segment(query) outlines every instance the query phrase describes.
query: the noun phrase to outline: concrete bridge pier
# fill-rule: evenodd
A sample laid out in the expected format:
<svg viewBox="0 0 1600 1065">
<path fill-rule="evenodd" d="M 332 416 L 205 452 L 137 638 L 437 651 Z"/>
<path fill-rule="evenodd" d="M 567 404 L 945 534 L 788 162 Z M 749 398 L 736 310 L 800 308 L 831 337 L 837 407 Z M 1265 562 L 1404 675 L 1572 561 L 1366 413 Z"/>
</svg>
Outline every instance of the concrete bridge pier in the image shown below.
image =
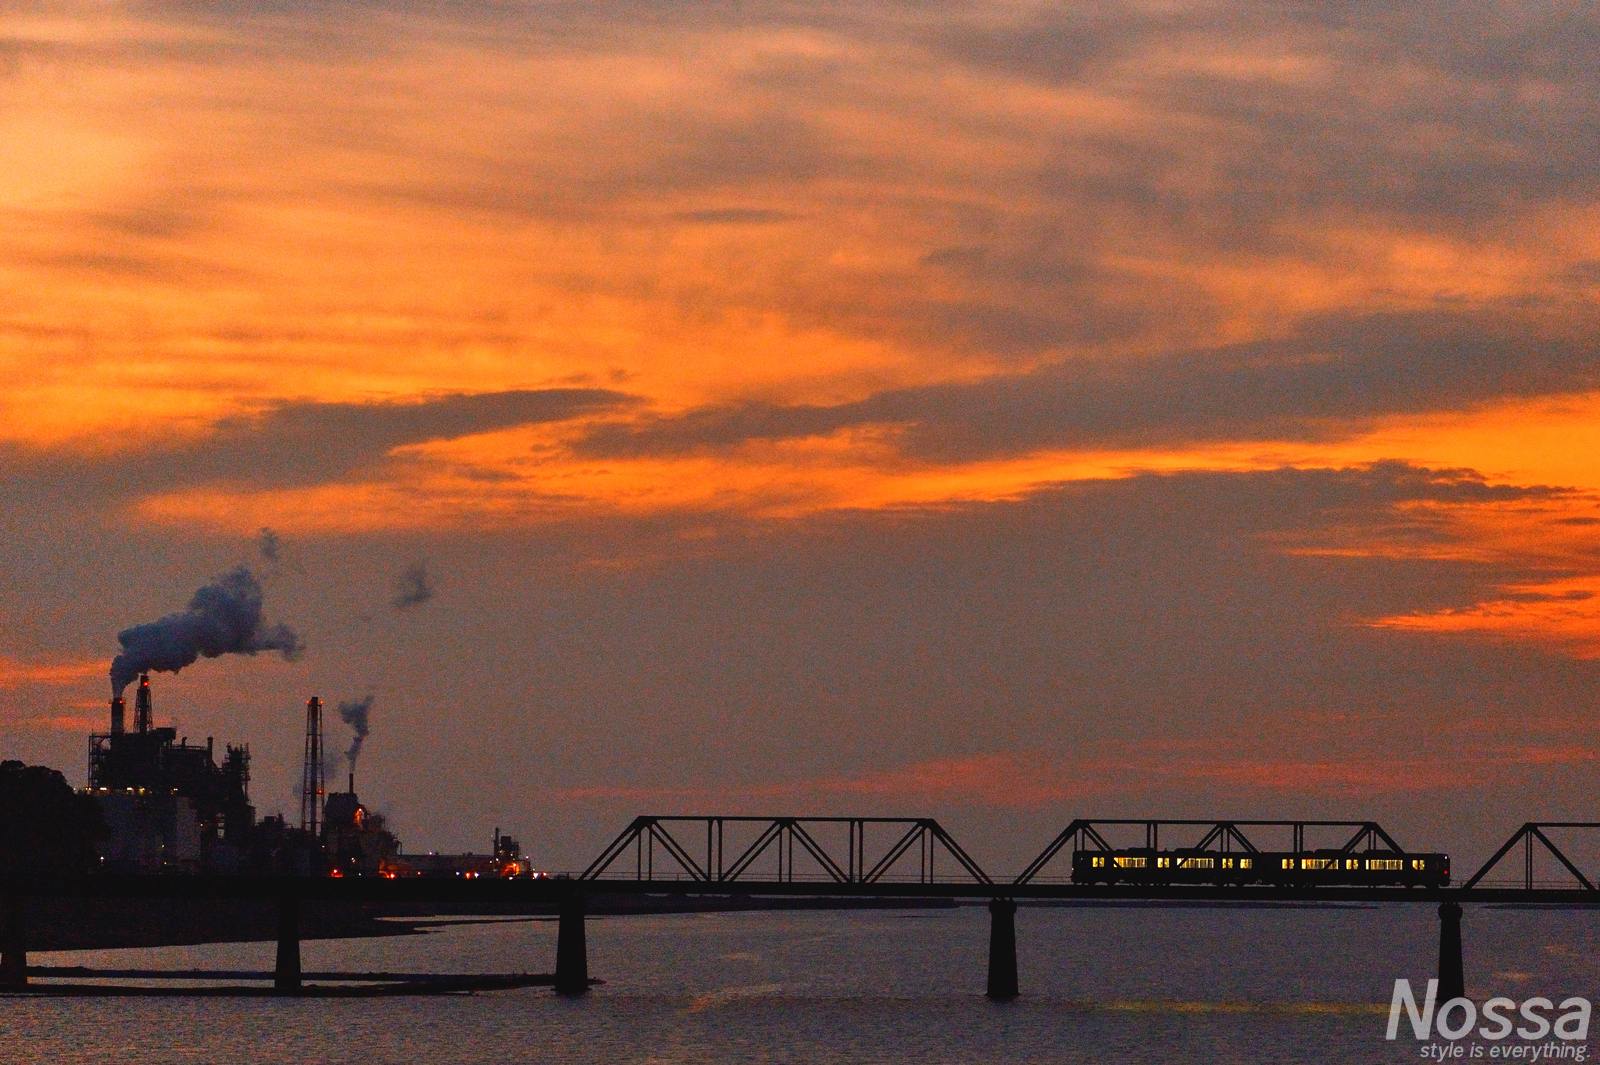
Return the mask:
<svg viewBox="0 0 1600 1065">
<path fill-rule="evenodd" d="M 1011 1001 L 1019 995 L 1016 950 L 1015 915 L 1018 907 L 1014 900 L 997 898 L 990 901 L 991 924 L 986 995 L 992 1001 Z"/>
<path fill-rule="evenodd" d="M 558 921 L 558 939 L 554 990 L 560 995 L 577 996 L 589 991 L 586 942 L 586 897 L 576 891 L 561 900 Z"/>
<path fill-rule="evenodd" d="M 1464 969 L 1462 955 L 1461 924 L 1462 907 L 1456 902 L 1446 902 L 1440 905 L 1438 912 L 1440 920 L 1440 941 L 1438 971 L 1438 1002 L 1442 1005 L 1454 998 L 1464 997 Z"/>
<path fill-rule="evenodd" d="M 277 898 L 278 933 L 276 961 L 274 976 L 274 990 L 276 994 L 288 996 L 298 995 L 302 987 L 302 974 L 299 920 L 299 900 L 290 893 Z"/>
<path fill-rule="evenodd" d="M 19 894 L 6 894 L 0 901 L 0 990 L 11 990 L 20 989 L 27 986 L 25 934 L 25 898 Z"/>
</svg>

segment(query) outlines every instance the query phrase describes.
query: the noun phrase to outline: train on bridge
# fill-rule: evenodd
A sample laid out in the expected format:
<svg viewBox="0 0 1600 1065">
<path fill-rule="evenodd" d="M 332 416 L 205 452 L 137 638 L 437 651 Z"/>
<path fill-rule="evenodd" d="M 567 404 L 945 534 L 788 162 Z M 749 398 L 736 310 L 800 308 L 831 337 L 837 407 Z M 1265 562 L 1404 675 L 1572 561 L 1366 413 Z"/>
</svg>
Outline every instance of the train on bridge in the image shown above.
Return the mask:
<svg viewBox="0 0 1600 1065">
<path fill-rule="evenodd" d="M 1149 887 L 1265 887 L 1299 889 L 1327 887 L 1391 887 L 1444 888 L 1450 884 L 1450 856 L 1440 852 L 1407 852 L 1376 822 L 1338 821 L 1245 821 L 1078 819 L 1069 824 L 1015 881 L 1018 885 L 1032 882 L 1060 852 L 1071 853 L 1070 881 L 1075 885 Z M 1289 847 L 1269 846 L 1256 832 L 1287 833 Z M 1332 835 L 1345 841 L 1339 847 L 1312 842 L 1309 834 Z M 1163 838 L 1176 831 L 1185 841 L 1177 846 L 1162 846 Z M 1143 846 L 1131 845 L 1125 835 L 1135 829 L 1143 835 Z"/>
<path fill-rule="evenodd" d="M 1076 850 L 1072 856 L 1071 879 L 1074 884 L 1179 885 L 1261 885 L 1285 887 L 1369 886 L 1446 887 L 1450 880 L 1449 855 L 1438 853 L 1349 852 L 1336 850 L 1305 852 L 1233 852 L 1190 850 L 1162 851 L 1140 848 L 1119 850 Z"/>
</svg>

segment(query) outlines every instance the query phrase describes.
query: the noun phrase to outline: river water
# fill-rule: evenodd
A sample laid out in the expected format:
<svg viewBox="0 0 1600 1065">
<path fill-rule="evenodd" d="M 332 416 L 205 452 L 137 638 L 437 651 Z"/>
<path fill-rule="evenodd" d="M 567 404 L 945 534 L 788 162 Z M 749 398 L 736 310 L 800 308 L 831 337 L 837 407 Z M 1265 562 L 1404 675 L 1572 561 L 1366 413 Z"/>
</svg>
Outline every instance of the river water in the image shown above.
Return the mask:
<svg viewBox="0 0 1600 1065">
<path fill-rule="evenodd" d="M 1023 907 L 1017 918 L 1022 999 L 1001 1005 L 983 999 L 989 918 L 983 907 L 922 911 L 764 912 L 590 918 L 590 970 L 608 983 L 575 1002 L 538 988 L 455 997 L 357 1000 L 0 998 L 0 1061 L 67 1063 L 466 1063 L 534 1060 L 567 1063 L 1162 1063 L 1381 1063 L 1423 1060 L 1425 1049 L 1403 1022 L 1399 1041 L 1383 1038 L 1395 978 L 1421 985 L 1435 972 L 1438 924 L 1433 906 L 1265 908 Z M 1468 907 L 1463 925 L 1469 998 L 1600 997 L 1600 914 Z M 550 971 L 554 962 L 555 924 L 539 921 L 458 925 L 424 936 L 304 943 L 304 967 L 314 969 L 468 972 Z M 33 964 L 270 970 L 272 944 L 32 954 Z M 1468 1036 L 1460 1060 L 1500 1060 L 1521 1038 L 1495 1043 Z"/>
</svg>

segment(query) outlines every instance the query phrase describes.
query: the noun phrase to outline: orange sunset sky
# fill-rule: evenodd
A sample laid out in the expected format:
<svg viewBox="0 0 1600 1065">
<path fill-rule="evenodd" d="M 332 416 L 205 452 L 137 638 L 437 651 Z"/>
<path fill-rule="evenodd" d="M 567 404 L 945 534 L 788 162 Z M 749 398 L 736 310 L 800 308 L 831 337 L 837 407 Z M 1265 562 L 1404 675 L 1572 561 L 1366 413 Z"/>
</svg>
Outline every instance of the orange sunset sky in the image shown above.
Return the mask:
<svg viewBox="0 0 1600 1065">
<path fill-rule="evenodd" d="M 390 812 L 408 847 L 466 846 L 500 823 L 555 865 L 582 859 L 635 812 L 932 812 L 1002 868 L 1075 816 L 1378 816 L 1407 842 L 1474 854 L 1531 817 L 1593 817 L 1600 631 L 1600 16 L 1556 4 L 968 3 L 343 2 L 20 1 L 0 8 L 0 728 L 6 755 L 56 765 L 81 784 L 86 733 L 101 724 L 118 631 L 182 608 L 195 588 L 242 561 L 264 578 L 268 612 L 305 636 L 304 658 L 219 658 L 155 680 L 158 719 L 253 747 L 261 812 L 292 806 L 304 698 L 377 696 L 362 798 Z M 395 607 L 395 581 L 420 563 L 433 598 Z"/>
</svg>

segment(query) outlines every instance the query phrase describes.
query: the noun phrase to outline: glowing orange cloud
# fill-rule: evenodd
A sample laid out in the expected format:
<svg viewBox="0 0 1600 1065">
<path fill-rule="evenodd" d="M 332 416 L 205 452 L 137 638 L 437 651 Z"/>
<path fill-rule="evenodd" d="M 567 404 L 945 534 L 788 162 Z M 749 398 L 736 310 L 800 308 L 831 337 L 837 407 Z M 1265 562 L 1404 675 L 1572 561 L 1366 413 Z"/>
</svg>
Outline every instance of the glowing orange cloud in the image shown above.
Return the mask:
<svg viewBox="0 0 1600 1065">
<path fill-rule="evenodd" d="M 1543 208 L 1494 235 L 1443 231 L 1391 217 L 1286 218 L 1279 250 L 1219 247 L 1179 226 L 1096 203 L 1073 182 L 1093 182 L 1103 158 L 1050 153 L 1048 144 L 1114 141 L 1161 151 L 1228 139 L 1230 120 L 1163 108 L 1125 80 L 1192 78 L 1194 62 L 1162 46 L 1129 57 L 1123 76 L 1058 85 L 962 67 L 891 41 L 815 29 L 694 26 L 616 37 L 608 47 L 554 51 L 445 22 L 409 24 L 380 15 L 344 49 L 264 52 L 251 24 L 195 23 L 68 3 L 55 18 L 23 14 L 0 19 L 0 32 L 56 47 L 10 74 L 4 132 L 13 150 L 0 165 L 0 264 L 13 297 L 0 337 L 0 437 L 88 448 L 132 442 L 139 432 L 195 432 L 209 419 L 282 397 L 387 398 L 438 390 L 484 391 L 575 379 L 626 383 L 665 411 L 738 397 L 830 403 L 897 385 L 950 381 L 1092 351 L 1137 357 L 1163 348 L 1276 336 L 1309 314 L 1542 295 L 1600 245 L 1592 207 Z M 951 245 L 953 223 L 971 215 L 1003 239 L 1088 218 L 1060 241 L 1092 250 L 1093 279 L 1074 292 L 1017 277 L 1001 250 Z M 1325 59 L 1267 38 L 1206 52 L 1205 75 L 1243 83 L 1324 84 Z M 1080 299 L 1140 325 L 1101 339 L 1092 328 L 1002 350 L 1010 337 L 982 335 L 982 317 L 1048 320 Z M 1065 168 L 1061 192 L 1040 192 L 1038 173 Z M 1191 190 L 1206 194 L 1203 155 Z M 176 61 L 166 47 L 194 45 Z"/>
<path fill-rule="evenodd" d="M 50 664 L 26 663 L 0 655 L 0 688 L 12 688 L 27 684 L 64 685 L 78 683 L 89 678 L 98 678 L 105 675 L 107 668 L 106 661 L 79 662 Z"/>
<path fill-rule="evenodd" d="M 1228 187 L 1228 159 L 1266 133 L 1183 95 L 1196 78 L 1239 92 L 1255 86 L 1344 106 L 1345 67 L 1314 36 L 1238 33 L 1202 50 L 1134 37 L 1115 63 L 1056 79 L 956 59 L 905 34 L 684 19 L 563 45 L 508 25 L 376 14 L 323 50 L 286 23 L 195 19 L 70 3 L 0 15 L 0 35 L 27 45 L 0 81 L 0 277 L 9 296 L 0 324 L 0 442 L 31 454 L 128 455 L 154 440 L 204 442 L 218 420 L 293 399 L 364 402 L 575 384 L 627 391 L 641 417 L 742 402 L 837 404 L 908 386 L 963 383 L 1089 357 L 1135 365 L 1173 351 L 1280 339 L 1317 316 L 1468 306 L 1547 305 L 1553 318 L 1594 304 L 1600 209 L 1580 192 L 1529 200 L 1493 227 L 1350 198 L 1273 213 L 1246 233 Z M 997 457 L 910 458 L 889 424 L 699 454 L 595 460 L 572 449 L 587 423 L 510 430 L 394 449 L 379 465 L 331 482 L 272 489 L 225 481 L 141 491 L 117 520 L 240 532 L 282 523 L 329 532 L 512 527 L 600 514 L 714 513 L 780 519 L 850 508 L 932 507 L 1020 498 L 1055 483 L 1163 471 L 1342 467 L 1386 460 L 1481 471 L 1491 484 L 1551 484 L 1577 493 L 1536 515 L 1490 504 L 1434 508 L 1441 535 L 1421 546 L 1327 536 L 1283 549 L 1510 560 L 1550 573 L 1479 604 L 1377 620 L 1379 627 L 1550 641 L 1589 654 L 1600 622 L 1583 595 L 1600 584 L 1584 519 L 1600 486 L 1600 395 L 1473 402 L 1467 409 L 1379 418 L 1298 439 L 1211 439 L 1143 447 L 1048 448 Z M 1386 70 L 1372 92 L 1458 94 L 1456 86 L 1412 69 Z M 1167 160 L 1143 201 L 1115 192 Z M 1000 11 L 972 14 L 986 32 L 1013 29 Z M 0 685 L 45 678 L 0 662 Z"/>
<path fill-rule="evenodd" d="M 1444 634 L 1471 634 L 1513 640 L 1534 641 L 1553 645 L 1584 659 L 1600 659 L 1600 575 L 1506 586 L 1501 597 L 1459 608 L 1384 617 L 1371 622 L 1376 627 L 1404 631 Z"/>
</svg>

